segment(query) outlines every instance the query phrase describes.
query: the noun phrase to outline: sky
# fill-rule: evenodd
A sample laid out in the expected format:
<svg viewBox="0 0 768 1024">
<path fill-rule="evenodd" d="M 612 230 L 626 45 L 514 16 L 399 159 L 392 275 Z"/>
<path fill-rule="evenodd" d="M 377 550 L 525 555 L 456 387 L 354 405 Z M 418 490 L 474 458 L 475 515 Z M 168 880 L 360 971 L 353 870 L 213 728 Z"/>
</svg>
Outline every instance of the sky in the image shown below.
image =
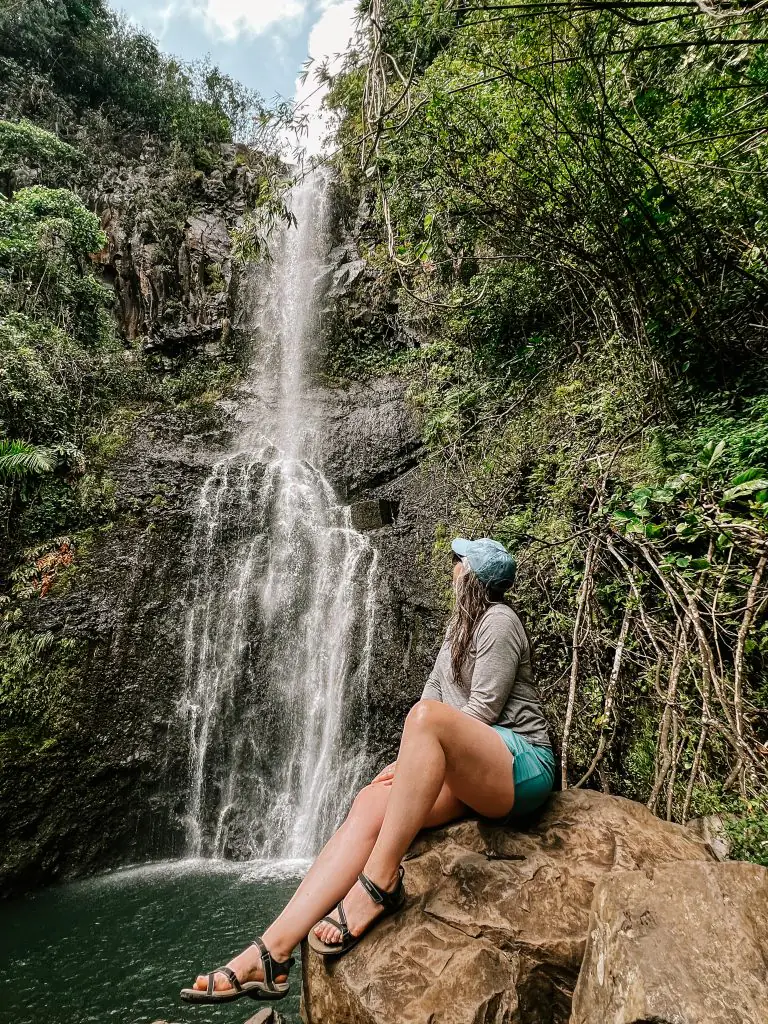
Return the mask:
<svg viewBox="0 0 768 1024">
<path fill-rule="evenodd" d="M 308 55 L 320 61 L 326 56 L 332 59 L 345 50 L 351 37 L 356 0 L 111 0 L 113 7 L 122 11 L 137 25 L 155 37 L 165 52 L 189 61 L 208 56 L 224 72 L 257 91 L 268 102 L 278 96 L 297 99 L 312 113 L 320 107 L 322 96 L 311 77 L 303 87 L 297 79 Z M 309 134 L 308 148 L 317 151 L 323 132 L 319 126 Z"/>
</svg>

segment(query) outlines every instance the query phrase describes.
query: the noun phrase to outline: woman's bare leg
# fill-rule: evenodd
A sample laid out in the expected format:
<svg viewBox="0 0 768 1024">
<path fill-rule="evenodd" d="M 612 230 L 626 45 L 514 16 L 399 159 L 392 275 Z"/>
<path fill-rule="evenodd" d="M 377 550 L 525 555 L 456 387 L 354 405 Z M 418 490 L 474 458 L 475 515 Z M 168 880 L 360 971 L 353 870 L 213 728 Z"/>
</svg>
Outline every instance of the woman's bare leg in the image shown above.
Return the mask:
<svg viewBox="0 0 768 1024">
<path fill-rule="evenodd" d="M 370 856 L 383 821 L 392 786 L 378 783 L 365 787 L 357 796 L 346 820 L 322 850 L 286 907 L 262 935 L 275 961 L 284 961 L 317 921 L 345 895 Z M 467 809 L 446 787 L 433 802 L 425 824 L 432 827 L 443 824 L 466 813 Z M 261 980 L 263 976 L 259 954 L 256 946 L 250 946 L 228 963 L 240 980 Z M 216 975 L 215 990 L 223 990 L 232 986 L 224 975 Z M 194 987 L 203 990 L 207 987 L 207 976 L 198 976 Z"/>
<path fill-rule="evenodd" d="M 486 725 L 456 709 L 433 700 L 423 700 L 413 707 L 406 721 L 390 797 L 378 836 L 363 870 L 380 888 L 390 890 L 397 883 L 399 863 L 418 832 L 424 825 L 438 794 L 445 787 L 460 801 L 484 816 L 499 817 L 509 812 L 514 802 L 513 758 L 499 734 Z M 343 902 L 351 934 L 359 934 L 380 911 L 360 885 L 353 883 Z M 334 943 L 340 941 L 340 931 L 325 922 L 314 930 L 323 941 Z"/>
</svg>

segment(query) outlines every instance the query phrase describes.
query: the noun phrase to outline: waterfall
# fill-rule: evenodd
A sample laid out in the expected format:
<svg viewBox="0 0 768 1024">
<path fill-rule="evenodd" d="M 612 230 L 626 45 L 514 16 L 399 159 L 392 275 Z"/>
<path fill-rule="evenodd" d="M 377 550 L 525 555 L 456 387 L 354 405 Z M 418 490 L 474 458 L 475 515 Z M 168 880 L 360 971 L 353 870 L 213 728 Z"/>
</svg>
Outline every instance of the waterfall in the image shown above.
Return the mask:
<svg viewBox="0 0 768 1024">
<path fill-rule="evenodd" d="M 200 493 L 192 541 L 185 652 L 187 684 L 179 706 L 190 738 L 186 816 L 189 852 L 193 855 L 301 859 L 314 855 L 339 822 L 366 770 L 366 691 L 372 639 L 376 556 L 366 538 L 351 527 L 349 509 L 340 504 L 316 462 L 323 421 L 314 415 L 305 381 L 308 358 L 317 332 L 326 245 L 326 187 L 317 172 L 292 189 L 290 203 L 297 225 L 284 227 L 272 250 L 272 260 L 245 279 L 259 310 L 251 363 L 234 448 L 214 466 Z"/>
</svg>

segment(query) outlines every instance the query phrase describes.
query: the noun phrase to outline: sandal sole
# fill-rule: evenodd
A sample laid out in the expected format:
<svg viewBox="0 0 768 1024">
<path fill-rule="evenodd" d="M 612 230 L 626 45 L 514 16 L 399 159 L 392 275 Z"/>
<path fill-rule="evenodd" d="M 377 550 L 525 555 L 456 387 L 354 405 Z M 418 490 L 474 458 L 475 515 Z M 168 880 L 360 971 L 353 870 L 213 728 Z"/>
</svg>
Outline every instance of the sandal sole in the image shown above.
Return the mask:
<svg viewBox="0 0 768 1024">
<path fill-rule="evenodd" d="M 289 994 L 290 987 L 286 986 L 284 991 L 273 992 L 257 984 L 253 984 L 249 989 L 244 986 L 243 991 L 239 992 L 235 990 L 222 992 L 218 995 L 208 993 L 204 991 L 186 989 L 181 991 L 180 997 L 183 1002 L 198 1004 L 215 1004 L 232 1002 L 247 997 L 259 1001 L 278 1001 Z"/>
</svg>

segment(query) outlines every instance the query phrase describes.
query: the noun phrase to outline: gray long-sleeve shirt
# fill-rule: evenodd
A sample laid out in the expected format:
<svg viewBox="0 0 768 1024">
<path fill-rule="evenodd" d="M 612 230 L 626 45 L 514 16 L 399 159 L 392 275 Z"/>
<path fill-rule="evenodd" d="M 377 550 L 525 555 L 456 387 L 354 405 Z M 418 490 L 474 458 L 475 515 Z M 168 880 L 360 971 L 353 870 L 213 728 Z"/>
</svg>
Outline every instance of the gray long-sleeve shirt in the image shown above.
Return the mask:
<svg viewBox="0 0 768 1024">
<path fill-rule="evenodd" d="M 422 699 L 435 699 L 459 709 L 486 724 L 504 726 L 514 730 L 534 745 L 551 746 L 546 723 L 537 691 L 532 682 L 531 652 L 526 634 L 518 615 L 505 604 L 492 604 L 482 616 L 475 630 L 470 648 L 461 671 L 460 684 L 454 682 L 450 654 L 450 640 L 447 633 L 422 694 Z"/>
</svg>

